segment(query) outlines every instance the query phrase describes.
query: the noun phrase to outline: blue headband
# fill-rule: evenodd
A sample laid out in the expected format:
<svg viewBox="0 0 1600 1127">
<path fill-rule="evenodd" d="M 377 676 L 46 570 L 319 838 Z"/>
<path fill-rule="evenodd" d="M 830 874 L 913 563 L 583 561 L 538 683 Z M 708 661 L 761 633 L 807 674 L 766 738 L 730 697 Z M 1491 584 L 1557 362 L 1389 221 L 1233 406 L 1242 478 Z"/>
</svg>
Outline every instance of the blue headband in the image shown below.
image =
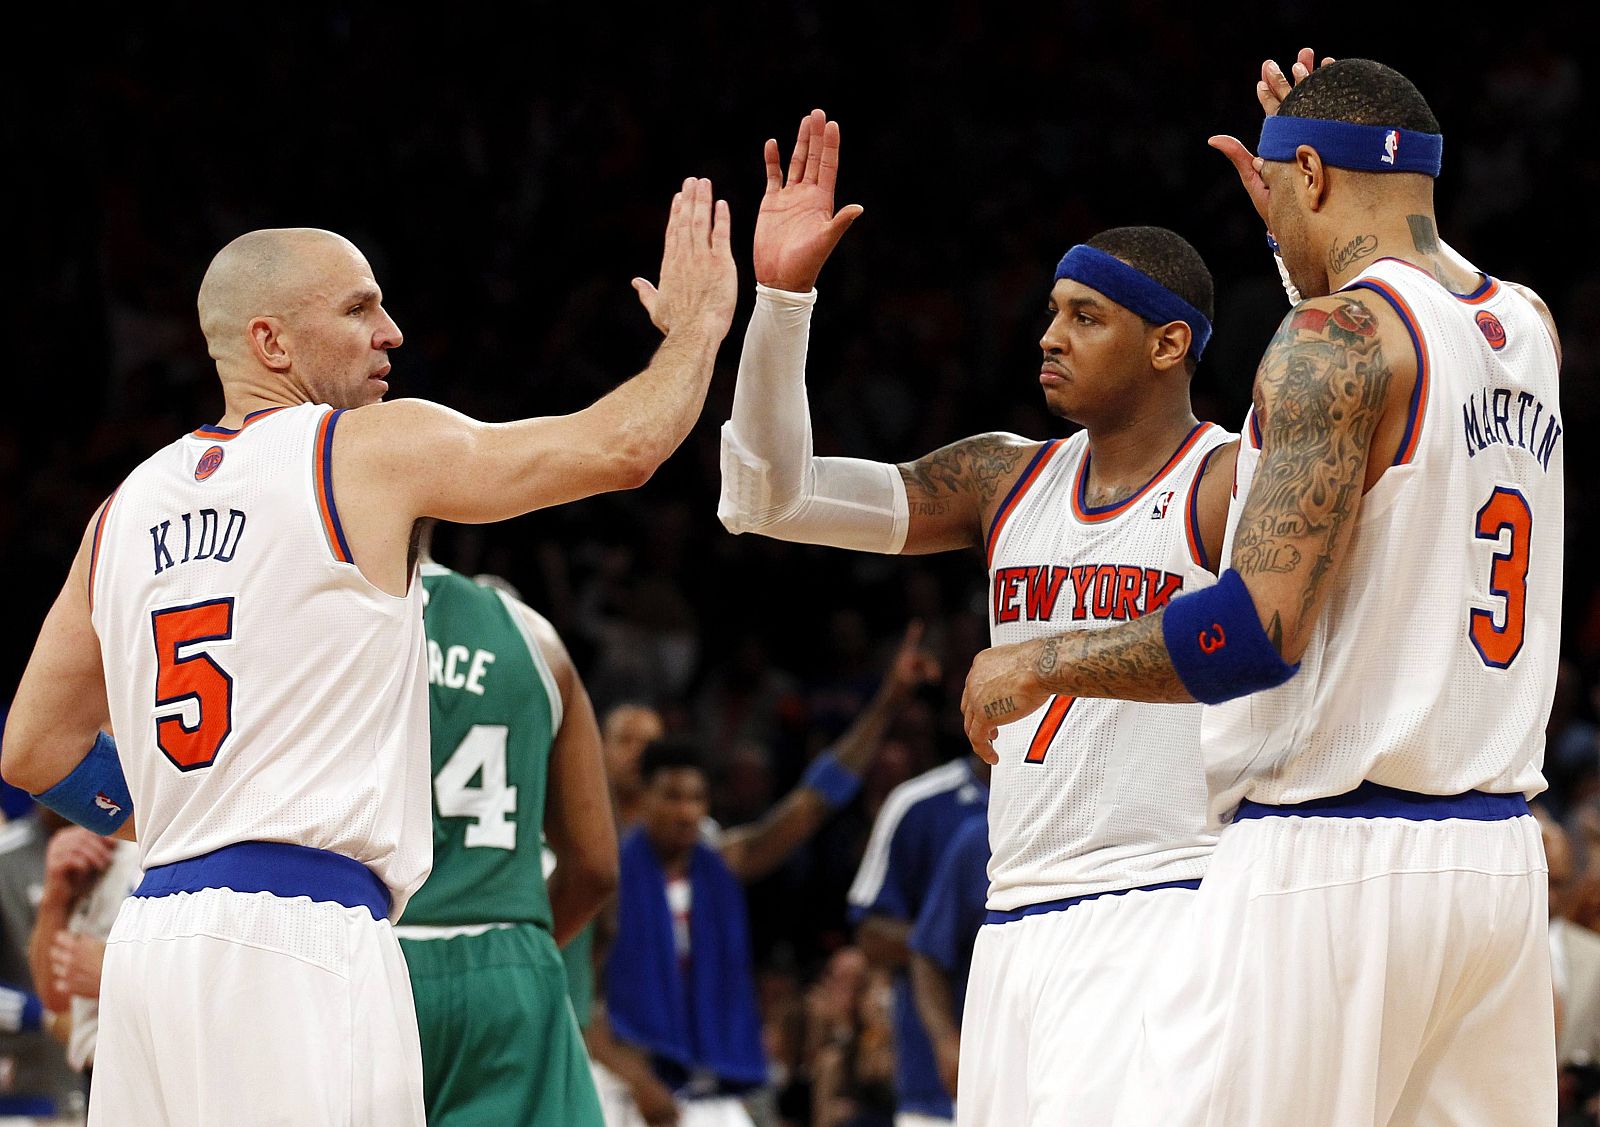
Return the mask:
<svg viewBox="0 0 1600 1127">
<path fill-rule="evenodd" d="M 1200 358 L 1211 336 L 1213 326 L 1206 316 L 1182 298 L 1147 275 L 1110 254 L 1080 243 L 1071 248 L 1059 262 L 1054 280 L 1070 279 L 1094 289 L 1148 321 L 1161 325 L 1177 321 L 1185 322 L 1192 330 L 1191 351 L 1196 360 Z"/>
<path fill-rule="evenodd" d="M 1335 167 L 1370 172 L 1416 172 L 1437 178 L 1442 167 L 1442 135 L 1375 125 L 1361 125 L 1338 121 L 1276 115 L 1265 118 L 1257 154 L 1268 161 L 1291 161 L 1299 145 L 1308 145 L 1315 149 L 1325 164 Z"/>
</svg>

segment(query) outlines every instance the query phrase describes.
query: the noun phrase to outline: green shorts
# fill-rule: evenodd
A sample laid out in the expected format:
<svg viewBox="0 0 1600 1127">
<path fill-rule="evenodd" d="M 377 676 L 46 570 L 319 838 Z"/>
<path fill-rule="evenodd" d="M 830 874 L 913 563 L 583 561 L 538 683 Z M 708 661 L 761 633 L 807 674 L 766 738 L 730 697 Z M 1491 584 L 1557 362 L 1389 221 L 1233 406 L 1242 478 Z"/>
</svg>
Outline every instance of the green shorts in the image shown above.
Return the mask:
<svg viewBox="0 0 1600 1127">
<path fill-rule="evenodd" d="M 518 925 L 473 936 L 401 940 L 412 983 L 422 1047 L 427 1123 L 438 1127 L 604 1127 L 583 1040 L 568 997 L 566 973 L 559 950 L 550 934 L 532 925 Z"/>
</svg>

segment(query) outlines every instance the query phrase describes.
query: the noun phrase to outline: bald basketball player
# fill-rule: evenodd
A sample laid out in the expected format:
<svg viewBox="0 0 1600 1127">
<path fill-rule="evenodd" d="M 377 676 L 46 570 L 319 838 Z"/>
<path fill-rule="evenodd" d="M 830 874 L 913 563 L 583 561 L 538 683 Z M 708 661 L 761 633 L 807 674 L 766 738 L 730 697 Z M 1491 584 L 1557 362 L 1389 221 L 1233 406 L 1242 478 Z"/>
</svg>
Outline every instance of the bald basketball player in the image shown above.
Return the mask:
<svg viewBox="0 0 1600 1127">
<path fill-rule="evenodd" d="M 424 516 L 478 524 L 644 482 L 682 440 L 698 414 L 736 299 L 728 211 L 705 180 L 687 180 L 671 204 L 659 287 L 634 279 L 639 298 L 664 338 L 647 369 L 591 406 L 571 415 L 486 425 L 424 400 L 386 402 L 391 352 L 403 342 L 369 264 L 349 240 L 321 230 L 255 231 L 219 252 L 200 287 L 199 316 L 226 395 L 225 416 L 180 438 L 139 466 L 94 516 L 20 685 L 4 736 L 3 775 L 70 819 L 104 833 L 137 831 L 146 878 L 126 904 L 108 941 L 90 1123 L 388 1125 L 423 1123 L 420 1053 L 407 973 L 391 926 L 431 868 L 427 681 L 414 530 Z"/>
</svg>

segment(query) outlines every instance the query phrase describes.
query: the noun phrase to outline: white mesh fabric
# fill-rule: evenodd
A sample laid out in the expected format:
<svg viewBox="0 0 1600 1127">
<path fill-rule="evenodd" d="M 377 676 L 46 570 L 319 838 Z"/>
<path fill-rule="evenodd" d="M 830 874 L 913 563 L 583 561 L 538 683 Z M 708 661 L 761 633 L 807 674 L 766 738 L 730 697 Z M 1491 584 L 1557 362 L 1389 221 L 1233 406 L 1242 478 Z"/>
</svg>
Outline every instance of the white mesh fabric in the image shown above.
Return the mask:
<svg viewBox="0 0 1600 1127">
<path fill-rule="evenodd" d="M 102 647 L 112 721 L 135 806 L 143 867 L 167 864 L 243 840 L 279 841 L 329 850 L 362 861 L 389 885 L 396 915 L 432 865 L 427 697 L 419 584 L 404 599 L 383 593 L 330 551 L 312 479 L 316 429 L 329 408 L 304 404 L 255 420 L 229 440 L 187 435 L 153 455 L 124 482 L 106 516 L 95 579 L 93 619 Z M 179 656 L 204 653 L 232 679 L 232 726 L 211 766 L 180 771 L 158 746 L 156 720 L 175 711 L 156 707 L 157 660 L 151 613 L 224 597 L 234 598 L 232 638 L 184 646 Z M 176 517 L 206 508 L 247 513 L 244 529 L 230 560 L 196 559 L 156 569 L 151 527 L 170 520 L 174 561 L 183 555 Z M 203 481 L 195 478 L 196 463 L 214 445 L 223 447 L 223 463 Z M 200 706 L 191 701 L 179 710 L 195 724 Z"/>
<path fill-rule="evenodd" d="M 1067 711 L 1040 762 L 1024 761 L 1051 707 L 1001 729 L 990 795 L 990 908 L 1002 910 L 1097 892 L 1200 877 L 1214 839 L 1206 825 L 1206 801 L 1198 747 L 1200 705 L 1155 705 L 1078 698 Z M 1076 629 L 1104 629 L 1136 616 L 1178 593 L 1209 585 L 1215 578 L 1191 557 L 1186 526 L 1191 488 L 1207 454 L 1234 436 L 1206 424 L 1167 471 L 1113 513 L 1077 513 L 1073 499 L 1088 443 L 1082 432 L 1060 443 L 1010 510 L 994 541 L 989 608 L 993 644 L 1008 644 Z M 1052 602 L 1047 585 L 1062 572 L 1040 569 L 1065 569 Z"/>
<path fill-rule="evenodd" d="M 1405 263 L 1385 259 L 1361 275 L 1393 289 L 1415 315 L 1428 358 L 1426 395 L 1415 452 L 1408 464 L 1390 467 L 1363 500 L 1348 558 L 1332 580 L 1332 589 L 1297 675 L 1283 686 L 1206 710 L 1202 742 L 1216 815 L 1227 816 L 1243 797 L 1266 803 L 1290 803 L 1348 792 L 1365 780 L 1421 793 L 1452 794 L 1474 789 L 1535 794 L 1542 790 L 1543 731 L 1554 689 L 1559 634 L 1562 555 L 1564 437 L 1554 437 L 1547 461 L 1539 452 L 1552 418 L 1560 427 L 1556 362 L 1547 331 L 1530 302 L 1498 282 L 1471 301 L 1447 293 L 1432 277 Z M 1478 514 L 1497 488 L 1516 490 L 1532 510 L 1524 646 L 1505 669 L 1486 664 L 1468 636 L 1473 609 L 1488 611 L 1504 626 L 1507 600 L 1489 590 L 1494 554 L 1509 549 L 1508 533 L 1495 540 L 1476 536 Z M 1500 441 L 1479 450 L 1468 425 L 1475 407 L 1481 435 L 1484 391 L 1503 388 L 1513 405 Z M 1256 451 L 1242 449 L 1231 521 L 1236 521 L 1257 465 Z M 1503 348 L 1493 349 L 1478 322 L 1486 314 L 1504 331 Z M 1363 301 L 1384 302 L 1377 293 L 1361 290 Z"/>
</svg>

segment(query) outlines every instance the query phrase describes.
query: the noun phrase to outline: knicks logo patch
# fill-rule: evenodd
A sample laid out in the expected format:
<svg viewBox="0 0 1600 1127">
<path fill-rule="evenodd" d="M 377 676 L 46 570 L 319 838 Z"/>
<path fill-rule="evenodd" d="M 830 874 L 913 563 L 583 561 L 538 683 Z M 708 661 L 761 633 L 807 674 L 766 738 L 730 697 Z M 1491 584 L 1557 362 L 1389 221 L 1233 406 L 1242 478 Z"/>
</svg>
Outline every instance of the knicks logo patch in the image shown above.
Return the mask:
<svg viewBox="0 0 1600 1127">
<path fill-rule="evenodd" d="M 224 457 L 224 450 L 219 446 L 212 446 L 203 453 L 196 466 L 194 476 L 197 481 L 203 481 L 210 477 L 220 466 Z"/>
<path fill-rule="evenodd" d="M 1507 335 L 1503 325 L 1493 313 L 1485 310 L 1476 314 L 1475 322 L 1493 350 L 1499 351 L 1505 347 L 1507 340 Z"/>
</svg>

